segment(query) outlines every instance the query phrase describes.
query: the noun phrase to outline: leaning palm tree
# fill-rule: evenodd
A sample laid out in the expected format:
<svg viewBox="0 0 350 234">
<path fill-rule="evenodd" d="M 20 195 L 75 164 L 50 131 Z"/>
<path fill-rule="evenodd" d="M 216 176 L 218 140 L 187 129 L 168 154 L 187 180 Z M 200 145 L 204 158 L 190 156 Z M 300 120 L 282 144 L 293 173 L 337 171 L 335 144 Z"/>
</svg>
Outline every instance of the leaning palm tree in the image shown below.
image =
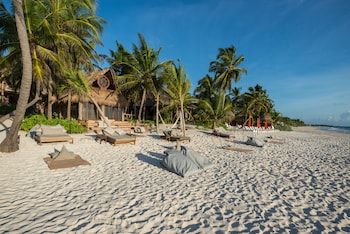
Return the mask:
<svg viewBox="0 0 350 234">
<path fill-rule="evenodd" d="M 25 25 L 24 15 L 22 5 L 22 0 L 13 0 L 12 2 L 14 7 L 16 24 L 18 35 L 19 40 L 22 53 L 22 62 L 23 72 L 20 91 L 14 118 L 9 133 L 0 145 L 0 152 L 13 152 L 19 150 L 18 133 L 19 129 L 25 114 L 27 104 L 29 97 L 32 80 L 32 67 L 30 51 L 30 47 L 28 39 L 27 31 Z"/>
<path fill-rule="evenodd" d="M 96 101 L 93 97 L 91 93 L 89 84 L 87 79 L 86 74 L 83 73 L 83 71 L 69 70 L 71 71 L 66 71 L 66 77 L 68 77 L 68 83 L 69 83 L 68 87 L 71 91 L 80 95 L 84 95 L 88 97 L 96 107 L 99 114 L 103 120 L 107 125 L 108 126 L 110 126 L 109 122 L 105 116 L 102 110 Z M 64 89 L 64 87 L 61 88 Z"/>
<path fill-rule="evenodd" d="M 97 58 L 94 49 L 95 44 L 101 43 L 99 34 L 102 32 L 102 25 L 105 21 L 95 15 L 96 11 L 96 5 L 95 0 L 54 0 L 56 1 L 46 0 L 38 1 L 24 0 L 25 20 L 30 42 L 33 67 L 33 75 L 35 81 L 40 81 L 43 92 L 47 91 L 48 97 L 48 116 L 50 119 L 52 114 L 51 107 L 51 96 L 55 94 L 60 80 L 65 79 L 64 72 L 70 64 L 78 65 L 77 70 L 84 69 L 92 69 L 92 60 Z M 1 44 L 0 51 L 11 51 L 0 61 L 0 65 L 5 64 L 10 64 L 14 67 L 11 76 L 16 77 L 16 74 L 20 73 L 19 66 L 15 66 L 15 62 L 20 61 L 19 55 L 18 39 L 12 36 L 11 26 L 7 25 L 2 29 L 6 30 L 4 34 L 7 43 Z"/>
</svg>

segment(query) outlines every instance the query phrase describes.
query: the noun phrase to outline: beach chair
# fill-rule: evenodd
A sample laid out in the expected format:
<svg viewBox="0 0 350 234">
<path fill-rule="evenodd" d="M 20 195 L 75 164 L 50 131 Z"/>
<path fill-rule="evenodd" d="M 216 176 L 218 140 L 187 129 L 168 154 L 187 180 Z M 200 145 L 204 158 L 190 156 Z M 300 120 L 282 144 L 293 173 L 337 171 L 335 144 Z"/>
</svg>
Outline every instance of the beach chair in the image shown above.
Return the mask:
<svg viewBox="0 0 350 234">
<path fill-rule="evenodd" d="M 68 141 L 72 143 L 73 143 L 73 137 L 66 133 L 66 131 L 63 126 L 59 125 L 53 126 L 39 125 L 35 132 L 35 135 L 33 136 L 34 140 L 36 140 L 39 145 L 42 145 L 42 143 L 59 142 Z"/>
<path fill-rule="evenodd" d="M 190 142 L 191 138 L 187 136 L 183 136 L 179 135 L 179 133 L 174 130 L 169 130 L 171 131 L 167 130 L 169 131 L 163 131 L 164 136 L 162 137 L 168 141 L 186 141 Z"/>
<path fill-rule="evenodd" d="M 235 138 L 234 134 L 233 133 L 233 132 L 228 131 L 221 127 L 217 127 L 219 128 L 215 128 L 212 133 L 213 135 L 221 137 L 230 138 Z"/>
<path fill-rule="evenodd" d="M 132 143 L 136 144 L 136 136 L 135 136 L 125 133 L 122 129 L 118 128 L 114 128 L 108 127 L 102 130 L 103 135 L 99 135 L 98 138 L 100 139 L 100 143 L 103 139 L 104 140 L 114 145 L 115 147 L 117 144 L 121 144 Z"/>
</svg>

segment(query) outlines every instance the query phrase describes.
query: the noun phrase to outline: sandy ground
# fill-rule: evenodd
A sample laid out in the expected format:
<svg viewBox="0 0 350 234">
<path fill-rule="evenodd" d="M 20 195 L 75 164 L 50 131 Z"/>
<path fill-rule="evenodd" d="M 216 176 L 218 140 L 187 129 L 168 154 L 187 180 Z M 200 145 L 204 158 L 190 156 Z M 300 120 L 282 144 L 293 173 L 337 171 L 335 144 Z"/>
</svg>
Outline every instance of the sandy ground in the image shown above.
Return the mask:
<svg viewBox="0 0 350 234">
<path fill-rule="evenodd" d="M 301 129 L 290 132 L 278 132 L 259 134 L 248 132 L 235 132 L 237 138 L 229 139 L 212 136 L 208 131 L 190 129 L 186 133 L 192 140 L 183 144 L 211 160 L 215 167 L 186 178 L 181 177 L 164 169 L 161 165 L 161 160 L 165 157 L 164 150 L 175 146 L 175 142 L 167 142 L 154 133 L 137 138 L 136 144 L 126 144 L 115 146 L 105 143 L 100 144 L 94 141 L 94 133 L 74 135 L 74 144 L 64 143 L 46 143 L 41 146 L 21 132 L 20 150 L 14 153 L 0 153 L 0 233 L 249 233 L 253 232 L 258 233 L 311 233 L 350 232 L 350 135 L 320 134 L 316 131 Z M 61 150 L 62 144 L 92 164 L 66 169 L 50 170 L 42 159 L 57 149 Z M 246 145 L 247 136 L 254 136 L 265 140 L 268 135 L 282 144 L 270 142 L 262 148 Z M 221 148 L 229 145 L 238 148 L 251 149 L 251 152 L 239 152 Z M 4 139 L 6 131 L 0 131 L 0 140 Z"/>
</svg>

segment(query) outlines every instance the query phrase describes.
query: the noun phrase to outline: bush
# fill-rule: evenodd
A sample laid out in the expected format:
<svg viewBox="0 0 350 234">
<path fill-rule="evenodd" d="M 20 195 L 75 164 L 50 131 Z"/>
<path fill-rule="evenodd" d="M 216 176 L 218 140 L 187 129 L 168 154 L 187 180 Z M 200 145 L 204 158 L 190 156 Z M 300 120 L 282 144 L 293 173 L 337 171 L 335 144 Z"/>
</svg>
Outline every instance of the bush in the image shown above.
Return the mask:
<svg viewBox="0 0 350 234">
<path fill-rule="evenodd" d="M 283 125 L 277 124 L 273 126 L 275 127 L 274 128 L 281 131 L 292 131 L 292 130 L 291 126 L 287 125 Z"/>
<path fill-rule="evenodd" d="M 5 115 L 15 110 L 16 106 L 14 105 L 0 105 L 0 115 Z"/>
<path fill-rule="evenodd" d="M 38 124 L 42 124 L 52 126 L 59 124 L 63 126 L 67 132 L 68 133 L 82 133 L 87 132 L 87 128 L 86 128 L 80 124 L 77 120 L 67 120 L 56 118 L 49 120 L 43 115 L 41 115 L 35 114 L 37 115 L 32 115 L 25 118 L 22 123 L 21 126 L 21 130 L 28 132 L 31 129 L 36 125 Z"/>
</svg>

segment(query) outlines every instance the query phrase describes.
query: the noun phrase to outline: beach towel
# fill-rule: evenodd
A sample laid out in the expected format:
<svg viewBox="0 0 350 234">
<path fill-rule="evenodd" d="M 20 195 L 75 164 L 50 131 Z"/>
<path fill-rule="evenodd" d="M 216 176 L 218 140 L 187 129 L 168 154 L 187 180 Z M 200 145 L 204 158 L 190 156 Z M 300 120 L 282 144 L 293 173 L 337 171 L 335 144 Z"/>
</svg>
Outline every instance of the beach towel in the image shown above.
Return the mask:
<svg viewBox="0 0 350 234">
<path fill-rule="evenodd" d="M 83 159 L 78 155 L 73 153 L 73 152 L 67 150 L 65 146 L 63 146 L 61 150 L 62 151 L 55 150 L 55 152 L 49 155 L 51 156 L 43 159 L 44 161 L 51 170 L 56 169 L 75 167 L 82 165 L 91 165 L 89 162 Z"/>
<path fill-rule="evenodd" d="M 248 149 L 240 148 L 232 146 L 224 146 L 223 149 L 235 151 L 240 152 L 251 152 L 254 150 Z"/>
</svg>

